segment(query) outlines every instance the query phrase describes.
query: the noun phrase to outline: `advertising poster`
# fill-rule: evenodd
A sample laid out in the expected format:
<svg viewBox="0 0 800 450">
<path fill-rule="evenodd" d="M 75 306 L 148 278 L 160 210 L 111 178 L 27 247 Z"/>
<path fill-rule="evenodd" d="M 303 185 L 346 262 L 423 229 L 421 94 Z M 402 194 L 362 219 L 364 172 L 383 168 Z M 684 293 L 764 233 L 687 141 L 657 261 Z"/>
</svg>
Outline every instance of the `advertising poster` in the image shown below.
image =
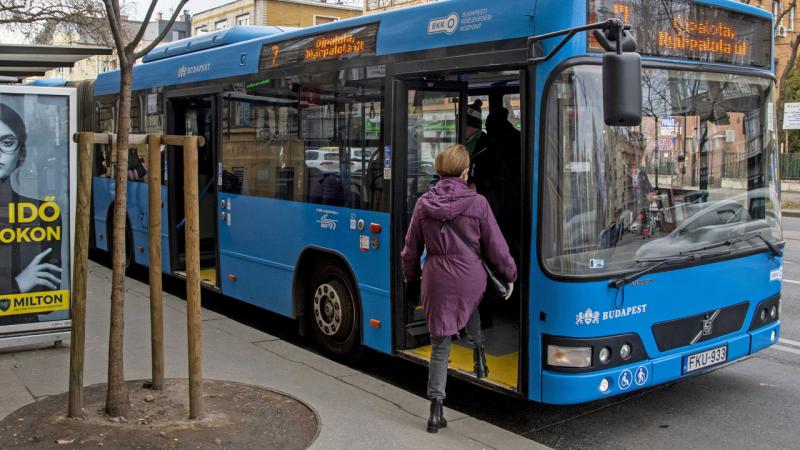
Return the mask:
<svg viewBox="0 0 800 450">
<path fill-rule="evenodd" d="M 76 144 L 70 139 L 76 128 L 75 89 L 19 86 L 0 86 L 0 340 L 11 332 L 17 336 L 28 329 L 40 332 L 50 327 L 64 327 L 69 325 L 71 267 L 74 218 L 71 209 L 75 194 L 73 170 L 75 163 Z"/>
</svg>

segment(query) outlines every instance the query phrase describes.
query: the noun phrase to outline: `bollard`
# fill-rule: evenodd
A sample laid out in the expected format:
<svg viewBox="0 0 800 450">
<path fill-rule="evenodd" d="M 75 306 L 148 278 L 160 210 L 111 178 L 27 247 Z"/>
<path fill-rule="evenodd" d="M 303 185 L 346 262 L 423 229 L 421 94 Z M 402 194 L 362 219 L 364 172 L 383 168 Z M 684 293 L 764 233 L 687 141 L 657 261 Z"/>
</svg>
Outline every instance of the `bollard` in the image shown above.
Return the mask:
<svg viewBox="0 0 800 450">
<path fill-rule="evenodd" d="M 161 212 L 162 208 L 161 189 L 161 135 L 147 135 L 149 172 L 148 177 L 149 202 L 148 206 L 149 226 L 149 274 L 150 296 L 151 346 L 152 389 L 159 390 L 164 389 L 164 336 L 163 313 L 162 280 Z"/>
<path fill-rule="evenodd" d="M 188 353 L 190 409 L 190 419 L 199 419 L 203 417 L 202 376 L 201 330 L 201 303 L 199 229 L 198 167 L 198 137 L 185 137 L 183 141 L 184 171 L 184 189 L 186 256 Z"/>
<path fill-rule="evenodd" d="M 68 408 L 68 418 L 84 418 L 83 405 L 83 386 L 85 343 L 85 326 L 88 258 L 90 209 L 91 205 L 93 147 L 93 133 L 78 133 L 73 137 L 78 143 L 78 173 L 75 238 L 75 249 L 72 274 L 71 333 Z"/>
</svg>

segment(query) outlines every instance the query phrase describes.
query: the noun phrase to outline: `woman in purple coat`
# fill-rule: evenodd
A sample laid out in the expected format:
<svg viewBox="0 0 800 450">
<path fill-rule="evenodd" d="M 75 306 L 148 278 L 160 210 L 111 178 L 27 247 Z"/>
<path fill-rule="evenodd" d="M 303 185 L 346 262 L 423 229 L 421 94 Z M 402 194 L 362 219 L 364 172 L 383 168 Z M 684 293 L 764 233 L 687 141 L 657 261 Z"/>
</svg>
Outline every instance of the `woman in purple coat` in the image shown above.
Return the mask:
<svg viewBox="0 0 800 450">
<path fill-rule="evenodd" d="M 428 432 L 434 433 L 448 424 L 442 415 L 451 340 L 463 328 L 473 347 L 475 374 L 479 379 L 488 375 L 479 316 L 477 310 L 487 286 L 487 276 L 480 259 L 473 249 L 468 247 L 451 227 L 456 226 L 473 248 L 479 249 L 483 258 L 499 277 L 509 282 L 509 295 L 517 274 L 517 269 L 487 200 L 468 187 L 467 180 L 470 162 L 469 154 L 463 145 L 454 145 L 437 156 L 435 166 L 441 180 L 417 202 L 401 256 L 406 281 L 411 284 L 421 280 L 421 296 L 432 344 L 427 393 L 431 401 L 431 413 L 428 423 Z M 427 258 L 422 270 L 419 263 L 423 250 L 427 250 Z"/>
</svg>

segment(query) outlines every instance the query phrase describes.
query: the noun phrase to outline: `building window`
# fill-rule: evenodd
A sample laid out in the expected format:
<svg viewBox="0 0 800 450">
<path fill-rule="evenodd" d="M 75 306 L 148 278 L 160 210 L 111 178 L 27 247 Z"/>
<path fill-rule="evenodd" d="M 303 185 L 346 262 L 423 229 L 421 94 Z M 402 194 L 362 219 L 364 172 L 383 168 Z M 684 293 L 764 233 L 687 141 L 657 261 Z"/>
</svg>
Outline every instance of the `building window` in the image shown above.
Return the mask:
<svg viewBox="0 0 800 450">
<path fill-rule="evenodd" d="M 246 26 L 250 25 L 249 14 L 244 14 L 236 17 L 236 25 L 239 26 Z"/>
<path fill-rule="evenodd" d="M 206 25 L 204 25 L 195 28 L 195 35 L 207 32 L 208 30 Z"/>
<path fill-rule="evenodd" d="M 777 1 L 773 0 L 772 4 L 772 8 L 773 20 L 777 21 L 779 15 L 781 10 L 779 1 Z"/>
<path fill-rule="evenodd" d="M 215 30 L 223 30 L 227 28 L 227 20 L 222 20 L 215 22 Z"/>
<path fill-rule="evenodd" d="M 339 21 L 339 17 L 323 16 L 319 16 L 315 15 L 314 18 L 314 25 L 319 25 Z"/>
</svg>

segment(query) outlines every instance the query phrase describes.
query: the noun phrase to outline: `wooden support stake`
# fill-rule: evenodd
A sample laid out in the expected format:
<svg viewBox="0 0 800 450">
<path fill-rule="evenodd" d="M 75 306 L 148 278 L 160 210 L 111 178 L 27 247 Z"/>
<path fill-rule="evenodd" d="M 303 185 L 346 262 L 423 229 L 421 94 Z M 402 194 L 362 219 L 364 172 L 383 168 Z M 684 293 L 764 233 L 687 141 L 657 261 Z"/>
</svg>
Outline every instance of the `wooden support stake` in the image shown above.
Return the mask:
<svg viewBox="0 0 800 450">
<path fill-rule="evenodd" d="M 75 244 L 72 279 L 71 320 L 71 333 L 68 408 L 68 418 L 79 418 L 84 417 L 83 406 L 83 386 L 85 343 L 85 326 L 89 236 L 89 228 L 91 201 L 93 149 L 93 133 L 78 133 L 75 137 L 79 143 L 78 154 L 78 169 Z"/>
<path fill-rule="evenodd" d="M 149 274 L 150 296 L 151 346 L 152 389 L 157 390 L 164 389 L 164 336 L 163 313 L 162 284 L 162 262 L 161 229 L 162 225 L 161 216 L 162 212 L 161 185 L 161 135 L 148 135 L 147 139 L 148 149 L 148 162 L 149 166 L 148 177 L 149 205 L 148 213 L 149 235 Z"/>
<path fill-rule="evenodd" d="M 198 167 L 198 137 L 186 137 L 183 141 L 184 171 L 185 236 L 186 244 L 187 312 L 190 419 L 199 419 L 203 417 L 202 374 L 201 327 L 201 305 L 199 229 Z"/>
</svg>

